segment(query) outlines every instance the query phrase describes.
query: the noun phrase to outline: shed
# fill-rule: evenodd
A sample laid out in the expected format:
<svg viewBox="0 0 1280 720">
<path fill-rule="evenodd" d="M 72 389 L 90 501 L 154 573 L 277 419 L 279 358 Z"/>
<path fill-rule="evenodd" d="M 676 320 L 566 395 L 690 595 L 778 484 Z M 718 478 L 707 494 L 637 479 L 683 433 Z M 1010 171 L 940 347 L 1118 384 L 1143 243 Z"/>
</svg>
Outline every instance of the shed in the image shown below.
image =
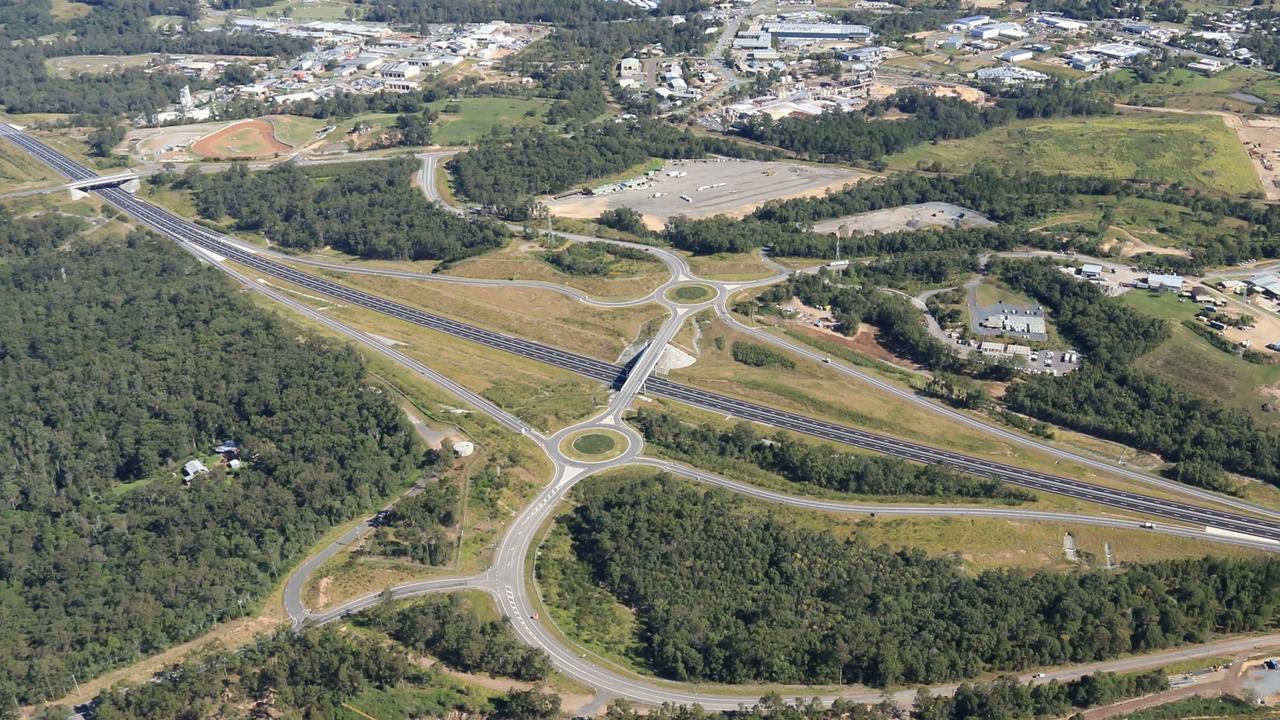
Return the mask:
<svg viewBox="0 0 1280 720">
<path fill-rule="evenodd" d="M 185 482 L 189 482 L 198 475 L 207 475 L 209 472 L 208 468 L 198 459 L 192 459 L 183 465 L 181 471 L 182 477 Z"/>
<path fill-rule="evenodd" d="M 453 444 L 453 451 L 456 456 L 461 457 L 466 457 L 470 456 L 474 453 L 475 449 L 474 443 L 467 441 L 461 441 Z"/>
</svg>

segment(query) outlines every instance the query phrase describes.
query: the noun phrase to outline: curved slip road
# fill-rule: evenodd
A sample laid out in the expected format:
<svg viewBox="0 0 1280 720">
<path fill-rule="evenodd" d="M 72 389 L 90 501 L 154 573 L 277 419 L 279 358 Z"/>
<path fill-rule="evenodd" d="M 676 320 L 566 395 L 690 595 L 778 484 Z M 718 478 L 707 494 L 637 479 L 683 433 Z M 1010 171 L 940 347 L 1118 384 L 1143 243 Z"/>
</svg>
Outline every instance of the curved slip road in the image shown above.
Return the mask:
<svg viewBox="0 0 1280 720">
<path fill-rule="evenodd" d="M 644 383 L 647 392 L 726 414 L 919 462 L 940 463 L 984 477 L 1127 510 L 1280 541 L 1280 523 L 1094 485 L 888 437 L 681 385 L 661 378 L 649 378 Z M 548 363 L 618 387 L 626 378 L 625 368 L 519 338 L 489 331 L 422 311 L 290 268 L 238 247 L 219 234 L 179 218 L 112 186 L 95 190 L 103 198 L 171 238 L 198 246 L 217 257 L 225 257 L 276 277 L 359 306 L 494 348 Z M 6 136 L 73 179 L 91 179 L 94 174 L 22 134 Z"/>
<path fill-rule="evenodd" d="M 434 579 L 400 586 L 392 591 L 398 597 L 470 587 L 486 590 L 498 600 L 520 638 L 546 650 L 559 669 L 610 696 L 625 696 L 644 703 L 700 703 L 711 709 L 731 709 L 756 702 L 757 695 L 723 694 L 719 691 L 665 683 L 615 672 L 575 653 L 541 623 L 531 621 L 536 606 L 525 581 L 526 559 L 540 528 L 550 516 L 560 498 L 576 482 L 598 470 L 627 462 L 629 458 L 588 468 L 562 458 L 546 437 L 532 432 L 522 422 L 423 365 L 300 302 L 251 279 L 219 261 L 213 264 L 250 286 L 452 390 L 510 428 L 530 436 L 549 454 L 557 468 L 556 478 L 518 516 L 504 536 L 494 564 L 487 572 L 471 577 Z M 99 194 L 160 232 L 215 257 L 228 256 L 258 270 L 252 256 L 219 240 L 217 235 L 173 218 L 118 190 L 104 189 Z M 664 469 L 737 491 L 763 492 L 763 499 L 833 512 L 856 512 L 873 507 L 791 497 L 754 488 L 669 463 L 645 459 L 640 463 Z M 1170 661 L 1166 658 L 1204 657 L 1229 651 L 1229 647 L 1279 641 L 1280 638 L 1226 640 L 1198 648 L 1185 648 L 1154 656 L 1096 664 L 1100 668 L 1151 666 Z M 319 614 L 308 614 L 299 597 L 303 581 L 287 583 L 294 595 L 290 613 L 298 621 L 325 622 L 379 601 L 379 595 L 371 595 Z M 576 371 L 608 381 L 617 381 L 618 367 L 532 344 L 537 352 L 548 352 L 548 363 L 566 359 L 585 363 Z M 380 312 L 418 312 L 420 324 L 442 319 L 371 296 L 366 296 Z M 460 332 L 480 333 L 475 342 L 515 343 L 515 348 L 526 342 L 458 323 Z M 692 400 L 704 396 L 755 408 L 759 407 L 659 380 L 647 383 L 670 391 L 699 393 Z M 839 696 L 854 700 L 875 701 L 882 695 L 875 691 L 853 691 Z M 919 509 L 930 514 L 968 514 L 965 508 L 927 507 Z M 1134 521 L 1087 519 L 1066 515 L 1065 522 L 1121 523 L 1130 528 Z M 1088 666 L 1055 671 L 1052 677 L 1070 677 L 1096 669 Z M 810 423 L 818 422 L 765 408 L 771 419 L 792 422 L 788 416 Z M 1247 539 L 1213 538 L 1198 534 L 1200 538 L 1247 545 L 1256 542 Z M 299 572 L 303 579 L 322 561 L 304 563 Z M 1161 526 L 1154 531 L 1179 534 L 1197 531 Z M 819 423 L 842 432 L 857 432 L 831 423 Z M 796 688 L 797 695 L 812 695 L 811 689 Z M 976 509 L 978 513 L 998 512 L 998 509 Z M 894 507 L 897 512 L 911 512 L 909 507 Z M 874 505 L 876 513 L 892 509 Z M 1034 519 L 1041 514 L 1029 511 L 1026 517 Z M 72 163 L 65 172 L 77 172 Z M 325 289 L 300 283 L 326 293 Z M 865 434 L 880 441 L 889 440 Z"/>
</svg>

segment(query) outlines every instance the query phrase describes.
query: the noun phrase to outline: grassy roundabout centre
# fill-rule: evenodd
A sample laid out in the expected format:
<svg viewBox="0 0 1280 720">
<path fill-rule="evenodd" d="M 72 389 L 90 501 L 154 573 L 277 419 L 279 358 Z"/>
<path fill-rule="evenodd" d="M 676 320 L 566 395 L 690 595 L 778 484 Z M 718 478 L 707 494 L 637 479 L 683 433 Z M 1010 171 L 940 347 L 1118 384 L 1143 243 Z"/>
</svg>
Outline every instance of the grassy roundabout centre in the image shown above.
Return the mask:
<svg viewBox="0 0 1280 720">
<path fill-rule="evenodd" d="M 716 290 L 708 285 L 700 284 L 688 284 L 672 287 L 667 291 L 666 296 L 669 300 L 685 304 L 696 304 L 713 299 L 716 295 Z"/>
<path fill-rule="evenodd" d="M 591 462 L 597 462 L 612 459 L 626 451 L 630 444 L 628 439 L 620 433 L 610 430 L 592 429 L 576 433 L 564 439 L 561 444 L 561 450 L 568 458 Z"/>
</svg>

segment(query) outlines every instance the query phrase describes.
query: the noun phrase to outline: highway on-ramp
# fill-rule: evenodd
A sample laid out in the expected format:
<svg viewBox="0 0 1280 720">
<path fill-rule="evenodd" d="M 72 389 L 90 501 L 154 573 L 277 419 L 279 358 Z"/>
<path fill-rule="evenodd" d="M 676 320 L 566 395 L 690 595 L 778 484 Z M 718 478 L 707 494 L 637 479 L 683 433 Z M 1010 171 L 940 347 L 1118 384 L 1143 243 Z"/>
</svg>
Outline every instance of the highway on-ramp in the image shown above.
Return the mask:
<svg viewBox="0 0 1280 720">
<path fill-rule="evenodd" d="M 1012 484 L 1133 512 L 1280 541 L 1280 522 L 1154 497 L 1034 471 L 865 431 L 694 388 L 661 378 L 647 378 L 643 392 L 752 421 L 918 462 L 944 464 L 962 471 Z M 246 249 L 225 236 L 185 220 L 115 187 L 103 187 L 93 190 L 113 205 L 168 237 L 198 247 L 217 258 L 229 259 L 258 271 L 357 306 L 493 348 L 550 364 L 617 387 L 626 380 L 625 367 L 442 317 L 294 269 Z M 96 174 L 36 141 L 5 126 L 0 126 L 1 135 L 75 181 L 91 180 Z"/>
<path fill-rule="evenodd" d="M 678 703 L 728 710 L 757 702 L 756 694 L 657 681 L 614 669 L 573 649 L 544 622 L 534 619 L 540 608 L 526 581 L 531 550 L 562 497 L 575 483 L 597 471 L 629 463 L 645 465 L 776 503 L 828 512 L 942 515 L 1004 516 L 1120 527 L 1138 527 L 1135 520 L 1084 517 L 1011 508 L 927 506 L 873 506 L 796 497 L 757 488 L 665 461 L 637 457 L 639 441 L 633 430 L 625 434 L 633 445 L 618 458 L 596 464 L 568 459 L 559 452 L 560 439 L 583 428 L 604 427 L 615 421 L 626 403 L 611 403 L 601 416 L 547 438 L 481 397 L 391 347 L 384 345 L 222 261 L 227 258 L 254 270 L 366 308 L 491 347 L 547 362 L 618 387 L 626 400 L 640 390 L 755 421 L 924 462 L 941 462 L 975 473 L 1135 511 L 1190 522 L 1195 528 L 1159 524 L 1150 531 L 1267 549 L 1280 547 L 1264 538 L 1280 536 L 1280 529 L 1266 521 L 1099 487 L 972 458 L 797 415 L 649 377 L 655 359 L 688 310 L 674 312 L 630 371 L 618 366 L 447 319 L 297 271 L 140 200 L 118 188 L 102 187 L 94 191 L 128 214 L 207 259 L 244 284 L 434 381 L 540 446 L 556 468 L 555 478 L 508 525 L 491 567 L 478 575 L 424 580 L 391 588 L 393 598 L 472 587 L 491 593 L 521 639 L 546 651 L 557 669 L 599 690 L 603 697 L 626 697 L 645 704 Z M 307 578 L 342 546 L 335 543 L 303 563 L 285 585 L 285 606 L 296 623 L 324 623 L 381 602 L 381 594 L 368 595 L 320 612 L 310 612 L 300 598 Z M 1098 669 L 1153 667 L 1175 658 L 1204 657 L 1280 642 L 1278 637 L 1233 639 L 1153 655 L 1055 670 L 1048 677 L 1066 679 Z M 93 181 L 93 172 L 0 125 L 0 133 L 73 179 Z M 832 691 L 818 695 L 871 702 L 882 696 L 873 690 Z M 1255 537 L 1208 537 L 1198 529 L 1205 524 L 1232 530 Z M 360 524 L 337 541 L 351 543 L 368 527 Z M 813 689 L 795 688 L 797 695 L 812 696 Z M 946 693 L 951 685 L 934 689 Z"/>
</svg>

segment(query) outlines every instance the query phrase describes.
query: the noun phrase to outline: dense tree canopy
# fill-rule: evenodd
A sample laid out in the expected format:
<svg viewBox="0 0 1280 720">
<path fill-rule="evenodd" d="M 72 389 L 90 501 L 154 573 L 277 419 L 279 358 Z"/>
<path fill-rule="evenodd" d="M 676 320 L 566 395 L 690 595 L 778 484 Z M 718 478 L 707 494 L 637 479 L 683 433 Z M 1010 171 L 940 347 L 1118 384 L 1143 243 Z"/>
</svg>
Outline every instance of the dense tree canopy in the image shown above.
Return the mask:
<svg viewBox="0 0 1280 720">
<path fill-rule="evenodd" d="M 463 219 L 428 202 L 409 181 L 418 168 L 416 160 L 406 157 L 383 162 L 367 162 L 307 169 L 288 163 L 253 174 L 242 164 L 222 173 L 194 177 L 196 207 L 202 216 L 216 221 L 228 216 L 235 220 L 237 229 L 263 233 L 272 243 L 302 251 L 328 247 L 365 258 L 425 260 L 456 260 L 498 248 L 506 241 L 506 231 L 498 224 L 481 219 Z"/>
<path fill-rule="evenodd" d="M 745 137 L 791 150 L 810 160 L 833 161 L 875 160 L 925 142 L 971 137 L 988 129 L 1019 119 L 1068 115 L 1093 115 L 1115 112 L 1110 103 L 1096 98 L 1088 87 L 1055 84 L 1047 87 L 1014 91 L 1009 97 L 1000 98 L 994 106 L 984 107 L 956 98 L 936 97 L 918 90 L 904 90 L 882 101 L 871 102 L 862 112 L 826 112 L 814 117 L 788 117 L 776 120 L 766 114 L 754 117 L 737 128 Z M 881 117 L 890 111 L 906 114 L 906 119 Z"/>
<path fill-rule="evenodd" d="M 57 220 L 23 222 L 46 232 L 12 239 L 0 233 L 5 259 L 0 267 L 0 485 L 0 598 L 5 629 L 0 635 L 0 699 L 32 702 L 67 688 L 71 672 L 82 678 L 197 635 L 215 623 L 246 614 L 272 581 L 330 527 L 408 482 L 428 460 L 395 404 L 368 389 L 362 360 L 352 349 L 286 325 L 241 296 L 226 278 L 168 242 L 136 232 L 126 240 L 67 243 Z M 211 459 L 211 449 L 225 438 L 243 441 L 245 466 L 231 475 Z M 185 487 L 172 471 L 191 457 L 203 457 L 213 472 Z"/>
<path fill-rule="evenodd" d="M 806 529 L 781 516 L 744 509 L 739 498 L 720 491 L 701 492 L 660 476 L 633 477 L 590 481 L 574 489 L 581 503 L 567 520 L 575 554 L 590 567 L 595 581 L 635 612 L 645 663 L 660 676 L 674 679 L 739 683 L 757 681 L 797 683 L 862 682 L 878 686 L 906 683 L 933 683 L 987 672 L 1094 660 L 1207 640 L 1212 634 L 1262 630 L 1273 625 L 1280 602 L 1280 559 L 1180 560 L 1126 566 L 1123 571 L 1087 571 L 1067 574 L 996 569 L 966 576 L 948 559 L 928 557 L 918 551 L 871 547 L 855 537 L 844 541 L 826 531 Z"/>
<path fill-rule="evenodd" d="M 297 54 L 309 47 L 306 40 L 284 36 L 195 31 L 161 35 L 153 29 L 148 18 L 155 15 L 172 15 L 195 21 L 199 16 L 199 4 L 193 0 L 106 0 L 90 3 L 92 12 L 64 20 L 54 19 L 50 0 L 25 0 L 0 5 L 0 103 L 11 113 L 46 112 L 84 113 L 106 116 L 149 112 L 163 105 L 176 102 L 181 86 L 190 84 L 197 90 L 202 84 L 180 74 L 145 73 L 139 70 L 62 78 L 50 74 L 43 63 L 47 58 L 69 55 L 119 55 L 145 53 L 194 53 L 283 57 Z M 48 42 L 22 42 L 44 37 Z"/>
<path fill-rule="evenodd" d="M 438 657 L 451 667 L 466 672 L 481 672 L 528 681 L 545 679 L 552 668 L 544 651 L 522 644 L 505 622 L 497 620 L 481 620 L 456 594 L 429 597 L 399 610 L 379 609 L 374 615 L 373 624 L 387 631 L 392 638 L 415 650 Z"/>
<path fill-rule="evenodd" d="M 240 652 L 216 650 L 196 655 L 158 675 L 154 680 L 103 692 L 96 717 L 106 720 L 154 720 L 160 718 L 194 719 L 214 716 L 224 718 L 298 717 L 313 720 L 336 720 L 352 716 L 342 705 L 367 693 L 376 698 L 387 690 L 406 717 L 448 717 L 456 713 L 466 717 L 495 718 L 504 713 L 516 720 L 551 720 L 559 714 L 559 697 L 535 691 L 487 694 L 477 693 L 434 670 L 425 669 L 414 663 L 403 649 L 393 644 L 388 646 L 374 637 L 345 633 L 332 628 L 319 628 L 300 633 L 285 630 L 259 639 Z M 512 709 L 524 711 L 513 716 Z"/>
<path fill-rule="evenodd" d="M 739 423 L 729 430 L 722 430 L 711 424 L 683 424 L 676 415 L 642 408 L 629 420 L 644 436 L 646 440 L 695 465 L 715 470 L 731 470 L 734 463 L 745 463 L 777 474 L 793 482 L 847 493 L 894 496 L 995 498 L 1013 502 L 1034 499 L 1029 493 L 992 481 L 971 476 L 937 465 L 919 465 L 888 457 L 834 451 L 830 448 L 803 443 L 782 432 L 768 439 L 749 423 Z"/>
</svg>

